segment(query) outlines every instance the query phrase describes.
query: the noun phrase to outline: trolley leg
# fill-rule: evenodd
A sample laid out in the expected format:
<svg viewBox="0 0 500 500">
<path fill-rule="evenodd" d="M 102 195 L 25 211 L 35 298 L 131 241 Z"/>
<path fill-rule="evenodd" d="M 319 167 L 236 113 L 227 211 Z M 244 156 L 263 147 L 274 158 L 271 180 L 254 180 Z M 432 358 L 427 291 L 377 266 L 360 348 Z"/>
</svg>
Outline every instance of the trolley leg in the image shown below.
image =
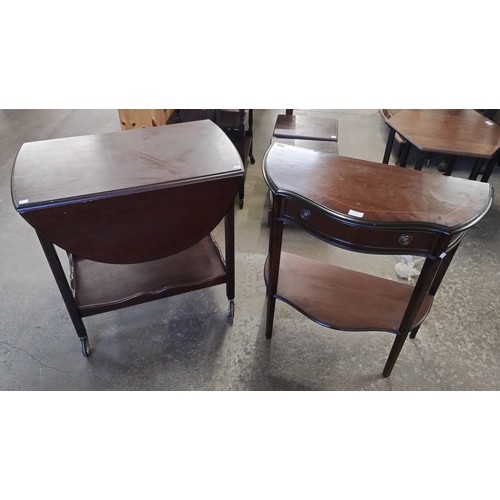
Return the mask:
<svg viewBox="0 0 500 500">
<path fill-rule="evenodd" d="M 65 304 L 77 334 L 81 341 L 82 351 L 85 357 L 90 356 L 90 349 L 87 332 L 81 316 L 75 303 L 73 298 L 73 294 L 70 287 L 65 273 L 53 244 L 41 234 L 36 232 L 40 242 Z"/>
<path fill-rule="evenodd" d="M 226 294 L 229 301 L 229 316 L 232 321 L 234 314 L 235 281 L 235 255 L 234 232 L 234 203 L 232 203 L 225 217 L 224 225 L 225 229 L 225 249 L 226 271 Z"/>
</svg>

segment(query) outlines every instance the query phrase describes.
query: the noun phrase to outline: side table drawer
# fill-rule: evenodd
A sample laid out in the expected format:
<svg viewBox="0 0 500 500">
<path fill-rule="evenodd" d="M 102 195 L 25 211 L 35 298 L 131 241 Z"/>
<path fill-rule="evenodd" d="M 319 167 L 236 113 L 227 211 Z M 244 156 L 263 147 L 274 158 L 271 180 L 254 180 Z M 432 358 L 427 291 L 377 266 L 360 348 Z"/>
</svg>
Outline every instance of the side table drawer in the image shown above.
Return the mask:
<svg viewBox="0 0 500 500">
<path fill-rule="evenodd" d="M 437 234 L 429 231 L 414 230 L 385 229 L 355 226 L 351 222 L 338 219 L 315 208 L 290 198 L 285 198 L 284 203 L 283 220 L 290 222 L 327 241 L 340 247 L 368 252 L 387 252 L 404 254 L 405 253 L 415 253 L 432 256 L 438 240 Z"/>
</svg>

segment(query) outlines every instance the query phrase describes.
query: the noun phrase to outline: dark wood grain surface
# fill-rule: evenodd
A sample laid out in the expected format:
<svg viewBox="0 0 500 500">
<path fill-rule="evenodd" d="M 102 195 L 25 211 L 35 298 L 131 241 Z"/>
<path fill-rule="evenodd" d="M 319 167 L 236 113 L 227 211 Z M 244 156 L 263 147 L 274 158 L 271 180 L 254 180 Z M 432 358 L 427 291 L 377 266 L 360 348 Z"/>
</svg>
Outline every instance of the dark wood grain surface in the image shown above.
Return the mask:
<svg viewBox="0 0 500 500">
<path fill-rule="evenodd" d="M 327 327 L 349 331 L 373 330 L 397 332 L 414 288 L 405 284 L 345 269 L 282 251 L 280 261 L 280 271 L 276 297 L 286 302 L 311 319 Z M 424 320 L 432 305 L 432 297 L 427 296 L 416 317 L 413 326 L 417 326 Z M 266 264 L 266 283 L 268 273 Z"/>
<path fill-rule="evenodd" d="M 40 205 L 69 201 L 92 199 L 123 191 L 135 191 L 155 189 L 161 186 L 190 183 L 196 178 L 200 179 L 220 176 L 243 175 L 243 165 L 236 149 L 219 127 L 209 120 L 111 133 L 25 143 L 19 151 L 13 168 L 12 181 L 13 202 L 19 211 Z"/>
<path fill-rule="evenodd" d="M 307 116 L 287 115 L 279 114 L 277 118 L 273 134 L 275 137 L 334 141 L 338 141 L 338 121 L 335 119 L 331 119 Z"/>
<path fill-rule="evenodd" d="M 230 303 L 230 319 L 234 314 L 235 279 L 234 266 L 234 201 L 244 178 L 244 168 L 237 150 L 222 130 L 211 121 L 205 120 L 138 130 L 36 142 L 24 144 L 17 156 L 12 172 L 12 195 L 15 208 L 35 229 L 82 346 L 83 356 L 88 357 L 91 352 L 83 317 L 220 284 L 226 284 L 226 295 Z M 209 234 L 224 219 L 224 256 Z M 55 245 L 66 251 L 70 260 L 70 279 L 62 265 Z"/>
<path fill-rule="evenodd" d="M 396 114 L 387 121 L 388 125 L 422 151 L 483 158 L 490 158 L 500 147 L 500 126 L 489 120 L 479 113 L 469 109 L 461 110 L 457 109 L 451 110 L 414 110 L 406 109 Z"/>
<path fill-rule="evenodd" d="M 89 136 L 28 143 L 21 148 L 14 166 L 12 181 L 14 203 L 17 209 L 36 230 L 54 244 L 80 257 L 113 264 L 129 264 L 158 259 L 183 251 L 209 234 L 224 217 L 233 203 L 244 177 L 244 169 L 238 152 L 226 135 L 210 120 Z"/>
<path fill-rule="evenodd" d="M 83 315 L 94 314 L 170 296 L 225 282 L 226 278 L 222 257 L 218 248 L 210 236 L 208 236 L 189 248 L 173 256 L 144 263 L 125 265 L 114 265 L 76 258 L 72 261 L 71 270 L 76 304 Z"/>
<path fill-rule="evenodd" d="M 105 198 L 79 203 L 49 206 L 43 209 L 26 211 L 22 215 L 35 229 L 61 248 L 81 257 L 102 262 L 117 264 L 129 264 L 148 261 L 172 255 L 187 248 L 209 234 L 223 218 L 233 204 L 242 178 L 229 177 L 212 181 L 198 182 L 192 184 Z"/>
<path fill-rule="evenodd" d="M 266 338 L 272 337 L 276 298 L 284 301 L 312 320 L 327 327 L 344 330 L 380 330 L 394 332 L 396 336 L 383 371 L 383 377 L 389 377 L 408 334 L 414 337 L 430 309 L 435 295 L 459 244 L 467 229 L 476 223 L 486 214 L 492 203 L 493 189 L 487 184 L 382 164 L 276 143 L 270 146 L 263 160 L 264 177 L 273 194 L 268 259 L 266 263 L 267 303 Z M 283 231 L 286 221 L 331 244 L 350 250 L 380 254 L 391 253 L 424 255 L 426 259 L 414 287 L 290 254 L 282 251 Z"/>
<path fill-rule="evenodd" d="M 370 226 L 374 224 L 395 225 L 402 222 L 409 229 L 413 227 L 423 227 L 433 229 L 444 229 L 450 232 L 462 230 L 485 215 L 491 204 L 494 190 L 490 185 L 469 180 L 432 174 L 356 159 L 344 157 L 276 143 L 270 146 L 263 160 L 263 169 L 265 180 L 272 191 L 308 203 L 329 214 L 362 226 Z"/>
</svg>

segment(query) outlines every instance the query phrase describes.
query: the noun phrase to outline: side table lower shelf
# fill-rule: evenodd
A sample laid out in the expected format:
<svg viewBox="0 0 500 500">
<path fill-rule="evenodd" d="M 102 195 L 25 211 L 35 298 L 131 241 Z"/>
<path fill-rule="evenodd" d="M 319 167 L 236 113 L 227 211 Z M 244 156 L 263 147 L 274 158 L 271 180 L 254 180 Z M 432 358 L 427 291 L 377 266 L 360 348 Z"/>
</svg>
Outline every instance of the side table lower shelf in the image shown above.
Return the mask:
<svg viewBox="0 0 500 500">
<path fill-rule="evenodd" d="M 413 291 L 413 287 L 405 284 L 320 262 L 307 258 L 281 251 L 278 285 L 275 297 L 285 302 L 312 320 L 326 327 L 346 331 L 385 331 L 397 333 Z M 432 305 L 433 296 L 426 295 L 412 327 L 413 330 L 424 321 Z M 268 261 L 265 263 L 265 280 L 268 285 Z"/>
<path fill-rule="evenodd" d="M 121 265 L 102 263 L 70 256 L 70 281 L 76 305 L 82 316 L 97 314 L 153 300 L 220 284 L 227 283 L 226 268 L 221 252 L 210 235 L 186 250 L 165 258 L 142 263 Z"/>
</svg>

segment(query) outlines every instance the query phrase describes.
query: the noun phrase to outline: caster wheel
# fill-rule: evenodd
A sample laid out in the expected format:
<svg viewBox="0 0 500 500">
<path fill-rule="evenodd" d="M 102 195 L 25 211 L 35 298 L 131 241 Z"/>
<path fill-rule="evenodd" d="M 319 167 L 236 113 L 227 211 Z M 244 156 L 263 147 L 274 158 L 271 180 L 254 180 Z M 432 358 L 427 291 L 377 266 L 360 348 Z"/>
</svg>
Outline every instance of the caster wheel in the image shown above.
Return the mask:
<svg viewBox="0 0 500 500">
<path fill-rule="evenodd" d="M 81 347 L 83 356 L 87 359 L 90 355 L 91 351 L 89 341 L 87 337 L 85 337 L 80 339 L 81 343 Z"/>
<path fill-rule="evenodd" d="M 233 322 L 234 318 L 235 311 L 234 300 L 230 300 L 229 305 L 229 319 L 231 323 Z"/>
</svg>

